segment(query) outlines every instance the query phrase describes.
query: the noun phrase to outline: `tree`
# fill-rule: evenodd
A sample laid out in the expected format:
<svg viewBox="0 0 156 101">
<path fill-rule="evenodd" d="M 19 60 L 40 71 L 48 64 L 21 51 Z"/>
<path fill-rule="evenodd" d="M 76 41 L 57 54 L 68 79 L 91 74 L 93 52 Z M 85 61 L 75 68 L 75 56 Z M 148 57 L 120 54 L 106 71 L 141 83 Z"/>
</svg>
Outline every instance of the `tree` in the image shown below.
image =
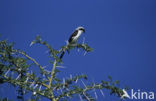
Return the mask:
<svg viewBox="0 0 156 101">
<path fill-rule="evenodd" d="M 47 47 L 50 58 L 51 59 L 50 64 L 52 65 L 52 69 L 51 71 L 47 70 L 25 52 L 21 50 L 15 49 L 13 47 L 13 43 L 10 43 L 5 40 L 1 40 L 0 43 L 0 85 L 7 83 L 12 85 L 13 87 L 17 87 L 18 91 L 17 98 L 21 100 L 28 100 L 35 101 L 39 99 L 42 97 L 46 98 L 52 101 L 69 101 L 67 100 L 76 96 L 79 96 L 80 100 L 84 99 L 82 100 L 92 101 L 96 100 L 97 95 L 95 91 L 94 93 L 95 97 L 94 98 L 90 92 L 90 91 L 94 91 L 98 89 L 100 90 L 102 95 L 103 95 L 103 93 L 102 89 L 106 89 L 110 90 L 110 94 L 113 94 L 119 97 L 120 97 L 124 94 L 123 90 L 119 87 L 119 80 L 113 81 L 111 76 L 108 76 L 109 80 L 107 81 L 102 80 L 100 83 L 94 83 L 90 82 L 89 84 L 85 84 L 85 82 L 88 79 L 86 75 L 77 75 L 66 79 L 57 77 L 62 72 L 56 67 L 60 67 L 60 65 L 64 62 L 59 57 L 59 56 L 63 51 L 67 51 L 69 53 L 72 49 L 76 48 L 80 48 L 84 50 L 86 52 L 90 52 L 93 50 L 92 49 L 88 44 L 82 43 L 74 45 L 66 45 L 57 50 L 51 47 L 47 42 L 42 40 L 40 36 L 37 36 L 35 40 L 31 42 L 31 46 L 35 44 L 39 44 L 44 46 Z M 29 99 L 24 99 L 24 95 L 28 93 L 33 97 Z M 38 66 L 39 71 L 35 71 L 31 69 Z M 76 82 L 80 79 L 83 86 L 81 86 Z M 3 98 L 3 100 L 8 100 L 7 98 Z"/>
</svg>

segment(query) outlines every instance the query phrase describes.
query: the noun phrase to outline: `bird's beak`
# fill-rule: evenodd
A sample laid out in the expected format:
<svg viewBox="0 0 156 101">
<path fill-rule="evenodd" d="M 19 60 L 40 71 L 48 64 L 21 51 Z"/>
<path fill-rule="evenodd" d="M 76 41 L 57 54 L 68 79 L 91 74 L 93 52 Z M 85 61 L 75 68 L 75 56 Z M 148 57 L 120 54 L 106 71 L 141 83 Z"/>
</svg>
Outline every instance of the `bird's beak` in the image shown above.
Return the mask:
<svg viewBox="0 0 156 101">
<path fill-rule="evenodd" d="M 85 29 L 83 32 L 85 33 Z"/>
</svg>

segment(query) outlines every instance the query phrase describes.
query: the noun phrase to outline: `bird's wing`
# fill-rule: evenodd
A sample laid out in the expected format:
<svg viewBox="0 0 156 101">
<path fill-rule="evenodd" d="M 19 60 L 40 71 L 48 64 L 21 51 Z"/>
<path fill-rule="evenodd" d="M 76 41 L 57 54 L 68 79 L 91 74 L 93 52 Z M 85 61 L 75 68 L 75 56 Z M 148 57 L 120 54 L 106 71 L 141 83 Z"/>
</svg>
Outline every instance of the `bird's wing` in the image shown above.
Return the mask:
<svg viewBox="0 0 156 101">
<path fill-rule="evenodd" d="M 69 43 L 72 42 L 73 38 L 77 35 L 78 31 L 79 30 L 75 30 L 70 37 L 68 41 Z"/>
</svg>

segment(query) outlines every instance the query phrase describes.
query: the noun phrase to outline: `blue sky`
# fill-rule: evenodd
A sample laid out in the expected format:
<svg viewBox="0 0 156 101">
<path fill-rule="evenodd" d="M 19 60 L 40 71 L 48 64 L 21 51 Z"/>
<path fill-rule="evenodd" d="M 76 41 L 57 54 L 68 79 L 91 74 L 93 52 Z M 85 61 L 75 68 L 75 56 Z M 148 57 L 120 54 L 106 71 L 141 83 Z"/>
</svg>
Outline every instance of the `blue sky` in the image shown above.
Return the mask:
<svg viewBox="0 0 156 101">
<path fill-rule="evenodd" d="M 32 47 L 29 47 L 30 42 L 34 39 L 36 35 L 41 35 L 44 40 L 45 40 L 58 50 L 62 45 L 65 45 L 65 42 L 77 26 L 82 26 L 86 29 L 86 33 L 81 37 L 80 42 L 81 42 L 83 37 L 85 37 L 86 41 L 94 50 L 93 52 L 89 53 L 85 56 L 83 56 L 84 51 L 77 52 L 77 50 L 73 50 L 70 55 L 64 55 L 64 63 L 63 65 L 67 68 L 62 70 L 63 73 L 67 75 L 71 74 L 79 74 L 83 73 L 88 75 L 91 80 L 92 78 L 95 82 L 99 82 L 101 80 L 106 80 L 108 75 L 112 76 L 114 80 L 119 80 L 123 86 L 127 85 L 132 88 L 136 89 L 140 89 L 143 91 L 152 91 L 156 93 L 156 79 L 155 81 L 156 73 L 155 75 L 156 67 L 156 30 L 156 0 L 76 0 L 78 1 L 72 0 L 63 1 L 59 0 L 18 0 L 0 0 L 0 32 L 3 39 L 7 39 L 11 42 L 15 42 L 15 48 L 21 49 L 25 51 L 30 55 L 35 58 L 43 65 L 47 65 L 48 61 L 47 56 L 45 53 L 46 49 L 42 47 L 36 45 Z M 99 98 L 98 101 L 102 101 L 103 99 L 107 99 L 107 101 L 111 101 L 112 100 L 109 96 L 105 96 L 105 98 Z"/>
</svg>

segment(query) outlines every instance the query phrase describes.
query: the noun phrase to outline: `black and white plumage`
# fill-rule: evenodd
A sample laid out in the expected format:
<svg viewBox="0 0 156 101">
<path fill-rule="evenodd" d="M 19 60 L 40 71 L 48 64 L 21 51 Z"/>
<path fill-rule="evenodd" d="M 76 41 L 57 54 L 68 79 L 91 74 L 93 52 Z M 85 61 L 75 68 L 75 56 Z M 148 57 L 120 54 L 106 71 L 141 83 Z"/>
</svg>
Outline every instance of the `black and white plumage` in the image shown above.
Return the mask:
<svg viewBox="0 0 156 101">
<path fill-rule="evenodd" d="M 73 32 L 68 41 L 69 44 L 76 43 L 78 39 L 81 35 L 81 34 L 85 32 L 85 29 L 82 27 L 77 27 L 79 28 L 75 28 L 77 29 Z"/>
<path fill-rule="evenodd" d="M 85 33 L 85 29 L 82 27 L 77 27 L 70 37 L 68 41 L 68 44 L 73 45 L 71 44 L 76 44 L 77 42 L 77 41 L 83 32 L 84 33 Z M 64 55 L 65 51 L 65 49 L 60 56 L 60 58 L 61 60 Z"/>
</svg>

